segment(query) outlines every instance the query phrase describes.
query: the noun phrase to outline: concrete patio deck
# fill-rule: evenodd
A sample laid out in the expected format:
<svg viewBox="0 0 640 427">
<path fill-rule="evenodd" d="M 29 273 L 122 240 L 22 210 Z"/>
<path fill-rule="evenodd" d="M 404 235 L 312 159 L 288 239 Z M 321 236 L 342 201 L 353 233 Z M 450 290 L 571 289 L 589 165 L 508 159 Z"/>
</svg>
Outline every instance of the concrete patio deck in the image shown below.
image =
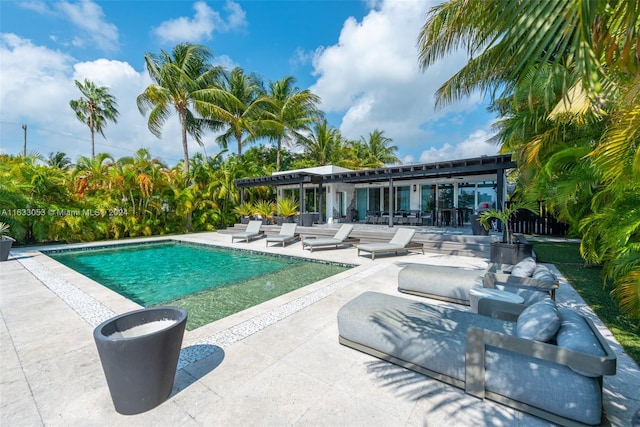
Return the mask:
<svg viewBox="0 0 640 427">
<path fill-rule="evenodd" d="M 484 268 L 486 259 L 434 254 L 410 254 L 401 256 L 357 257 L 355 248 L 303 251 L 300 243 L 265 248 L 264 240 L 231 244 L 231 236 L 219 233 L 203 233 L 173 237 L 177 239 L 354 264 L 358 267 L 192 331 L 186 332 L 173 395 L 158 407 L 140 415 L 122 416 L 114 410 L 92 335 L 95 326 L 110 316 L 139 308 L 139 306 L 32 249 L 14 249 L 9 261 L 0 263 L 0 360 L 0 426 L 87 426 L 91 425 L 174 426 L 233 425 L 361 426 L 370 425 L 389 426 L 547 426 L 547 422 L 500 405 L 469 396 L 463 391 L 339 345 L 336 315 L 340 306 L 368 289 L 397 295 L 397 273 L 406 262 Z M 592 318 L 618 356 L 618 374 L 604 379 L 606 417 L 613 426 L 627 426 L 640 404 L 640 370 L 563 277 L 557 298 L 560 303 L 574 307 Z"/>
</svg>

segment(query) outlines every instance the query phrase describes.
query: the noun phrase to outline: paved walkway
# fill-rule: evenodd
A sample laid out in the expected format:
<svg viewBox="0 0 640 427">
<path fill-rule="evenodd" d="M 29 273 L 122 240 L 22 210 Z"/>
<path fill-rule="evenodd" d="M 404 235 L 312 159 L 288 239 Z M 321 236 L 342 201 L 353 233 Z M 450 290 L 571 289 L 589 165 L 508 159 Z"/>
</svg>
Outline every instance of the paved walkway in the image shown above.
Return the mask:
<svg viewBox="0 0 640 427">
<path fill-rule="evenodd" d="M 266 247 L 263 240 L 233 244 L 237 247 L 352 263 L 358 267 L 185 334 L 176 385 L 170 399 L 158 407 L 140 415 L 124 416 L 114 411 L 92 335 L 95 326 L 110 316 L 140 307 L 35 251 L 14 249 L 11 260 L 0 264 L 0 360 L 0 426 L 168 425 L 173 426 L 321 425 L 360 426 L 370 425 L 545 426 L 547 422 L 488 401 L 478 400 L 455 388 L 339 345 L 335 314 L 344 303 L 368 289 L 397 295 L 397 272 L 406 263 L 424 263 L 482 269 L 487 264 L 485 259 L 433 254 L 375 258 L 357 257 L 355 249 L 303 251 L 299 242 L 286 247 Z M 562 280 L 557 299 L 592 317 L 618 355 L 618 375 L 605 378 L 605 409 L 613 426 L 628 426 L 633 412 L 640 407 L 640 371 L 566 281 Z M 231 246 L 229 234 L 206 233 L 181 236 L 182 240 Z"/>
</svg>

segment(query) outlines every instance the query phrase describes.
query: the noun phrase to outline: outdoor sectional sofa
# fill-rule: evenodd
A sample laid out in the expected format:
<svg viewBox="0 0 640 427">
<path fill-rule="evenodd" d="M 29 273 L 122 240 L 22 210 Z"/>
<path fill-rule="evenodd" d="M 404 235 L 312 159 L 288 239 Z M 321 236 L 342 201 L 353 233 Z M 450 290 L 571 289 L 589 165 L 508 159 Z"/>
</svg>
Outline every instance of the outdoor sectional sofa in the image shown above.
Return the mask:
<svg viewBox="0 0 640 427">
<path fill-rule="evenodd" d="M 514 293 L 522 297 L 524 305 L 530 305 L 548 297 L 555 299 L 555 291 L 558 286 L 558 280 L 548 267 L 536 263 L 533 258 L 526 258 L 514 266 L 492 264 L 486 269 L 475 270 L 463 269 L 458 267 L 416 264 L 410 264 L 401 269 L 398 276 L 398 288 L 400 292 L 466 305 L 470 305 L 470 289 L 475 288 L 492 288 Z"/>
<path fill-rule="evenodd" d="M 517 409 L 562 425 L 598 425 L 602 420 L 602 376 L 616 374 L 616 356 L 590 320 L 567 308 L 557 308 L 554 301 L 549 298 L 528 307 L 490 300 L 481 300 L 479 312 L 496 316 L 504 312 L 518 315 L 516 322 L 375 292 L 365 292 L 343 306 L 337 314 L 339 343 L 463 389 L 468 393 L 479 398 L 487 398 Z"/>
</svg>

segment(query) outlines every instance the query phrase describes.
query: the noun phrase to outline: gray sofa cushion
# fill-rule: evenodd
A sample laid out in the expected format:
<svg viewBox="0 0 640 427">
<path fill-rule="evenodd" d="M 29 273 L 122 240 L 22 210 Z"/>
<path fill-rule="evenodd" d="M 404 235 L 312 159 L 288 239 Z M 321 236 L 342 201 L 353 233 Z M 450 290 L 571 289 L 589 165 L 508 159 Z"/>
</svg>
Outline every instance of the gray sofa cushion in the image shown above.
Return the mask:
<svg viewBox="0 0 640 427">
<path fill-rule="evenodd" d="M 571 310 L 564 308 L 560 308 L 559 313 L 561 321 L 561 327 L 556 336 L 556 341 L 558 346 L 572 350 L 597 356 L 604 356 L 606 355 L 599 342 L 582 316 Z M 595 377 L 599 375 L 593 373 L 576 369 L 575 371 L 583 375 Z"/>
<path fill-rule="evenodd" d="M 500 283 L 495 285 L 496 289 L 508 291 L 520 296 L 523 298 L 523 304 L 529 306 L 533 304 L 544 300 L 545 299 L 549 298 L 548 292 L 542 291 L 532 287 L 529 289 L 525 287 L 519 286 L 515 286 L 508 283 Z"/>
<path fill-rule="evenodd" d="M 560 317 L 554 301 L 547 298 L 528 307 L 522 311 L 517 320 L 517 335 L 522 338 L 526 339 L 530 339 L 543 342 L 547 342 L 555 336 L 560 326 Z"/>
<path fill-rule="evenodd" d="M 469 290 L 474 287 L 482 287 L 485 270 L 468 270 L 457 267 L 416 264 L 409 264 L 401 270 L 398 275 L 398 290 L 402 292 L 414 293 L 422 296 L 433 297 L 458 302 L 469 302 Z"/>
<path fill-rule="evenodd" d="M 511 271 L 511 275 L 518 277 L 530 277 L 534 271 L 535 267 L 536 267 L 536 263 L 535 259 L 531 257 L 527 257 L 520 261 L 515 265 Z"/>
<path fill-rule="evenodd" d="M 550 281 L 554 281 L 556 280 L 555 275 L 551 272 L 547 266 L 543 265 L 536 265 L 536 266 L 531 276 L 533 279 Z"/>
<path fill-rule="evenodd" d="M 601 423 L 602 403 L 602 394 L 599 382 L 596 378 L 586 377 L 575 372 L 566 366 L 509 352 L 501 349 L 495 349 L 487 352 L 486 365 L 486 389 L 507 397 L 586 424 L 597 425 Z"/>
<path fill-rule="evenodd" d="M 366 292 L 342 306 L 338 313 L 339 336 L 387 354 L 459 380 L 465 381 L 465 365 L 466 331 L 471 326 L 492 330 L 514 336 L 514 323 L 440 306 L 431 305 L 404 298 L 372 292 Z"/>
</svg>

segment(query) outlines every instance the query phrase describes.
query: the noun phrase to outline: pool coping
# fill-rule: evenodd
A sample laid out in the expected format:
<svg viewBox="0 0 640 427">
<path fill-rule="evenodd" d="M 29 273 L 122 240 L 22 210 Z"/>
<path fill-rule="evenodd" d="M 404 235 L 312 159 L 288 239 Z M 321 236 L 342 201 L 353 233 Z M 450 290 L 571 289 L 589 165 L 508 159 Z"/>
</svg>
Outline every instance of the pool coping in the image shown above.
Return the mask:
<svg viewBox="0 0 640 427">
<path fill-rule="evenodd" d="M 145 308 L 48 256 L 47 252 L 67 251 L 97 248 L 104 248 L 169 241 L 173 241 L 283 257 L 291 257 L 299 260 L 346 266 L 352 267 L 345 271 L 305 286 L 190 331 L 186 331 L 178 366 L 179 370 L 248 337 L 265 328 L 296 313 L 345 287 L 374 274 L 389 266 L 384 261 L 371 265 L 355 265 L 351 263 L 338 263 L 317 258 L 298 257 L 233 247 L 216 242 L 209 242 L 196 235 L 185 236 L 161 236 L 130 239 L 123 241 L 82 243 L 37 247 L 19 248 L 13 251 L 13 257 L 88 323 L 94 327 L 115 316 L 126 312 Z"/>
</svg>

